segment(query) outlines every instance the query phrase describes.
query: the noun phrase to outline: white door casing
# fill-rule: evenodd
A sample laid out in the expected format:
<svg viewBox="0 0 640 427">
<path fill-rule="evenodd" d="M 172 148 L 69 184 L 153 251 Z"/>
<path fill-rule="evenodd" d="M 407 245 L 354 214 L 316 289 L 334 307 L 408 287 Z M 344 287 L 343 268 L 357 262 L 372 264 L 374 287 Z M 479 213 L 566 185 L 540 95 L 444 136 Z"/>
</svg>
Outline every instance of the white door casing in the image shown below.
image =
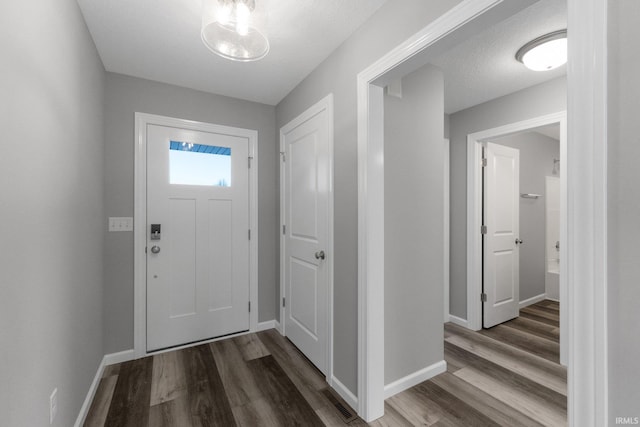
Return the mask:
<svg viewBox="0 0 640 427">
<path fill-rule="evenodd" d="M 152 351 L 229 334 L 249 329 L 249 269 L 248 142 L 247 138 L 153 125 L 147 127 L 147 224 L 148 238 L 147 271 L 147 350 Z M 191 185 L 171 182 L 170 177 L 176 167 L 169 153 L 183 157 L 192 175 L 197 161 L 222 158 L 220 169 L 229 161 L 231 182 Z M 201 150 L 207 148 L 230 149 L 230 155 L 193 151 L 193 146 Z M 161 226 L 160 240 L 152 240 L 152 223 Z M 170 144 L 180 148 L 170 150 Z"/>
<path fill-rule="evenodd" d="M 443 223 L 444 229 L 444 273 L 443 277 L 444 287 L 444 323 L 449 322 L 450 320 L 450 252 L 450 194 L 450 140 L 447 138 L 444 139 L 444 176 L 443 180 L 444 206 L 444 219 Z"/>
<path fill-rule="evenodd" d="M 135 189 L 134 246 L 135 253 L 134 274 L 135 315 L 134 320 L 134 354 L 137 359 L 168 345 L 189 345 L 196 340 L 213 341 L 219 335 L 257 329 L 258 314 L 257 305 L 257 234 L 257 131 L 140 113 L 136 113 Z M 169 151 L 168 139 L 231 148 L 231 187 L 215 187 L 187 185 L 165 185 L 164 195 L 166 196 L 164 217 L 154 217 L 154 209 L 147 209 L 147 197 L 152 205 L 163 198 L 147 187 L 147 182 L 155 181 L 154 176 L 168 174 L 168 164 L 154 171 L 155 162 L 151 159 Z M 186 339 L 178 343 L 163 342 L 154 344 L 153 331 L 148 331 L 147 318 L 152 319 L 155 315 L 147 304 L 147 299 L 163 301 L 154 288 L 147 294 L 147 280 L 161 282 L 170 274 L 170 265 L 189 260 L 189 252 L 196 253 L 196 262 L 202 267 L 189 274 L 182 271 L 180 279 L 192 284 L 191 293 L 172 295 L 169 302 L 164 298 L 164 307 L 173 310 L 169 323 L 185 318 L 208 317 L 207 325 L 189 325 Z M 230 216 L 228 211 L 235 198 L 240 198 L 239 203 L 246 212 L 230 229 L 213 223 Z M 176 229 L 166 222 L 167 218 L 183 216 L 176 224 L 180 228 L 190 230 L 194 227 L 200 227 L 197 240 L 190 249 L 184 233 L 175 233 Z M 167 146 L 156 152 L 149 140 L 162 132 Z M 161 223 L 161 240 L 150 240 L 150 226 Z M 218 242 L 230 239 L 237 243 L 231 250 L 221 250 L 225 245 L 209 245 L 210 240 Z M 244 283 L 229 300 L 228 280 Z M 184 309 L 196 291 L 201 293 L 192 304 L 195 310 Z M 176 326 L 174 330 L 168 329 L 161 335 L 170 336 L 181 328 Z M 193 212 L 194 206 L 197 214 L 195 222 L 185 213 Z M 208 292 L 207 286 L 218 292 L 202 296 L 202 291 Z M 153 254 L 151 250 L 154 245 L 160 248 L 160 253 Z M 163 254 L 165 262 L 153 265 Z M 241 253 L 243 259 L 236 262 L 232 259 Z M 219 321 L 223 313 L 229 315 L 223 321 Z M 151 262 L 147 270 L 147 252 Z M 199 311 L 202 316 L 187 313 Z M 169 256 L 174 246 L 175 257 Z M 205 204 L 198 210 L 198 201 Z M 228 196 L 237 190 L 234 198 Z"/>
<path fill-rule="evenodd" d="M 485 294 L 483 327 L 488 328 L 517 317 L 519 313 L 519 246 L 522 242 L 519 238 L 519 150 L 488 142 L 485 146 L 486 165 L 484 169 L 484 201 L 483 206 L 486 231 L 484 235 L 484 270 L 483 285 Z"/>
<path fill-rule="evenodd" d="M 282 173 L 283 270 L 282 275 L 284 301 L 282 306 L 283 332 L 326 376 L 331 383 L 331 343 L 332 259 L 333 255 L 332 238 L 332 98 L 331 94 L 281 129 Z"/>
</svg>

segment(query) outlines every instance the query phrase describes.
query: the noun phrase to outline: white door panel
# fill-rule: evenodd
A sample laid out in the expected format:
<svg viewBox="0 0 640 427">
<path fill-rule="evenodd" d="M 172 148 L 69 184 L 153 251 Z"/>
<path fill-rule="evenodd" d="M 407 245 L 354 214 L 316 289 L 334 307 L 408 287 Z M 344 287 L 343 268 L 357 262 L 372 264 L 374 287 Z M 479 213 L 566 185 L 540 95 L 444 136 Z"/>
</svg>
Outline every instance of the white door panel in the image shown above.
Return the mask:
<svg viewBox="0 0 640 427">
<path fill-rule="evenodd" d="M 201 340 L 249 329 L 249 251 L 248 138 L 153 125 L 147 127 L 147 224 L 161 224 L 160 240 L 151 240 L 150 228 L 147 232 L 147 350 L 151 351 Z M 151 250 L 155 245 L 160 251 L 155 253 Z"/>
<path fill-rule="evenodd" d="M 484 238 L 484 273 L 483 282 L 486 299 L 484 303 L 484 317 L 483 326 L 487 328 L 517 317 L 519 313 L 519 237 L 519 150 L 487 142 L 485 149 L 487 164 L 484 170 L 484 221 L 487 229 Z"/>
<path fill-rule="evenodd" d="M 296 284 L 291 287 L 290 308 L 291 313 L 290 318 L 312 338 L 318 339 L 318 324 L 317 320 L 318 314 L 318 266 L 292 257 L 290 261 L 290 272 L 291 282 Z"/>
<path fill-rule="evenodd" d="M 329 122 L 328 111 L 324 110 L 295 126 L 285 126 L 283 133 L 283 141 L 285 153 L 285 213 L 284 218 L 286 226 L 285 245 L 285 291 L 286 295 L 285 316 L 285 333 L 289 338 L 323 373 L 327 374 L 328 362 L 327 358 L 328 322 L 327 316 L 329 279 L 326 258 L 333 255 L 328 252 L 329 191 L 330 185 L 329 152 Z M 317 257 L 324 250 L 325 259 Z"/>
</svg>

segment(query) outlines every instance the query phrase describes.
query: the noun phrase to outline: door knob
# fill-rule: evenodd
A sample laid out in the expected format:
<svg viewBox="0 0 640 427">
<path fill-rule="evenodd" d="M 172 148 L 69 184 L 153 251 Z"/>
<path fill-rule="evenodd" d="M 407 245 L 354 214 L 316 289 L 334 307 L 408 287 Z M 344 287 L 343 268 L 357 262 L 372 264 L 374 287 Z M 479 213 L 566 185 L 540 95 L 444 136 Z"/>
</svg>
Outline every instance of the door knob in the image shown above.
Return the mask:
<svg viewBox="0 0 640 427">
<path fill-rule="evenodd" d="M 515 241 L 516 244 L 521 244 L 524 242 L 520 239 L 518 237 Z"/>
<path fill-rule="evenodd" d="M 152 245 L 151 252 L 154 254 L 158 254 L 160 251 L 161 250 L 159 246 L 154 245 L 153 247 Z"/>
<path fill-rule="evenodd" d="M 316 259 L 320 259 L 324 260 L 325 258 L 325 252 L 321 250 L 321 251 L 315 253 L 315 257 Z"/>
</svg>

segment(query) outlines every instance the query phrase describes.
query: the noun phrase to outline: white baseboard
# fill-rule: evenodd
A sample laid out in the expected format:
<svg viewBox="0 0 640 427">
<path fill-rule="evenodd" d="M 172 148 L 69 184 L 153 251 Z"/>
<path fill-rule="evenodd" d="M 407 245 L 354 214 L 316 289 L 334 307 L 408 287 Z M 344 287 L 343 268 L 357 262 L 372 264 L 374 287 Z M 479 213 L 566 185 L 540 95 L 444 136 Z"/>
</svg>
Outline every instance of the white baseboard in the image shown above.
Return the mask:
<svg viewBox="0 0 640 427">
<path fill-rule="evenodd" d="M 80 427 L 84 425 L 87 416 L 104 371 L 105 367 L 111 365 L 128 361 L 135 359 L 135 350 L 127 350 L 121 352 L 108 354 L 103 357 L 99 365 L 95 376 L 91 384 L 75 423 L 74 427 Z"/>
<path fill-rule="evenodd" d="M 258 323 L 257 332 L 258 332 L 271 329 L 275 329 L 279 331 L 280 331 L 280 325 L 278 321 L 274 319 L 269 321 L 261 322 Z"/>
<path fill-rule="evenodd" d="M 335 390 L 354 411 L 358 411 L 358 400 L 356 396 L 345 386 L 334 376 L 331 379 L 330 386 Z"/>
<path fill-rule="evenodd" d="M 553 298 L 546 296 L 545 299 L 552 301 L 557 302 L 559 303 L 560 301 L 559 299 Z"/>
<path fill-rule="evenodd" d="M 122 352 L 108 354 L 104 356 L 105 366 L 121 363 L 133 360 L 135 359 L 135 352 L 132 348 L 131 350 L 122 351 Z"/>
<path fill-rule="evenodd" d="M 385 400 L 397 394 L 446 371 L 447 367 L 446 361 L 442 360 L 422 369 L 397 380 L 389 384 L 384 386 L 384 396 Z"/>
<path fill-rule="evenodd" d="M 84 424 L 90 408 L 90 406 L 96 393 L 98 387 L 105 367 L 106 366 L 105 362 L 106 356 L 104 356 L 99 365 L 95 376 L 91 384 L 88 392 L 75 422 L 74 427 L 82 427 Z"/>
<path fill-rule="evenodd" d="M 542 301 L 546 299 L 546 294 L 544 293 L 539 295 L 538 295 L 522 301 L 520 301 L 519 306 L 519 308 L 523 308 L 536 303 Z"/>
<path fill-rule="evenodd" d="M 453 315 L 449 315 L 449 322 L 463 327 L 468 328 L 468 324 L 467 320 L 463 319 Z"/>
</svg>

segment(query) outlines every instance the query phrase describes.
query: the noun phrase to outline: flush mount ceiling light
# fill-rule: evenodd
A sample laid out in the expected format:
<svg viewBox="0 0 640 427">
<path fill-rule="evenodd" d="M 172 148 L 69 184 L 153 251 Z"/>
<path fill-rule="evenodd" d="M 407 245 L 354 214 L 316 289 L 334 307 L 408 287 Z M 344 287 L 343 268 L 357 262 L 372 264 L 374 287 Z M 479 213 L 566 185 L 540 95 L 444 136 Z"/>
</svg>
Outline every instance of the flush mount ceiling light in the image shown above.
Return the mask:
<svg viewBox="0 0 640 427">
<path fill-rule="evenodd" d="M 203 0 L 203 15 L 201 37 L 206 47 L 213 52 L 227 59 L 246 62 L 258 60 L 266 56 L 269 50 L 269 43 L 264 33 L 264 29 L 266 18 L 266 13 L 256 7 L 256 0 Z"/>
<path fill-rule="evenodd" d="M 521 62 L 528 68 L 535 71 L 545 71 L 554 69 L 566 63 L 567 61 L 567 30 L 559 30 L 539 37 L 531 41 L 520 48 L 516 54 L 516 59 Z"/>
</svg>

